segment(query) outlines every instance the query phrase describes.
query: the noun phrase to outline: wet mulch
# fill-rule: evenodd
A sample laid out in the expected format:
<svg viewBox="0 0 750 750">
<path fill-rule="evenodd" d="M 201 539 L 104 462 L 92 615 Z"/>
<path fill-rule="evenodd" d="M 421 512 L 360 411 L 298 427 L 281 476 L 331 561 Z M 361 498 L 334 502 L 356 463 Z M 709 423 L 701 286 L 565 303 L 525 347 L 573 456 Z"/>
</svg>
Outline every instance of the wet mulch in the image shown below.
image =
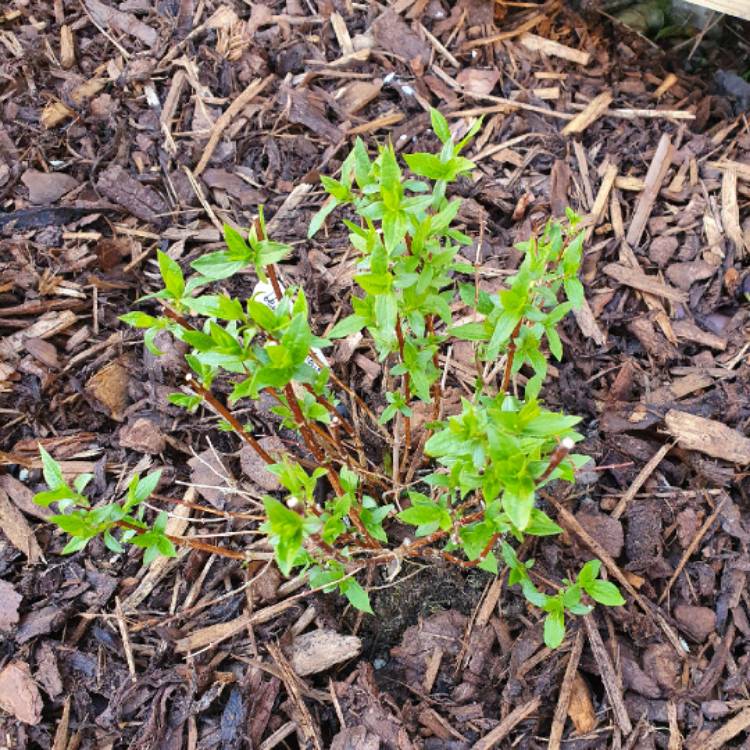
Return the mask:
<svg viewBox="0 0 750 750">
<path fill-rule="evenodd" d="M 746 748 L 750 735 L 749 511 L 750 341 L 750 128 L 740 100 L 718 94 L 709 81 L 673 70 L 653 45 L 600 17 L 587 23 L 553 0 L 543 4 L 398 0 L 390 5 L 342 0 L 258 2 L 16 0 L 0 8 L 0 726 L 3 746 L 14 748 L 399 748 Z M 335 599 L 310 595 L 301 580 L 283 581 L 255 533 L 259 496 L 274 488 L 235 441 L 204 416 L 188 418 L 164 398 L 180 383 L 180 345 L 160 339 L 165 356 L 156 360 L 116 318 L 157 285 L 157 248 L 184 264 L 218 245 L 222 222 L 244 226 L 263 202 L 273 233 L 296 246 L 284 277 L 306 286 L 318 330 L 324 330 L 352 285 L 346 235 L 336 226 L 307 242 L 306 225 L 323 198 L 317 175 L 335 172 L 355 135 L 409 150 L 434 147 L 427 108 L 437 105 L 461 131 L 478 114 L 486 121 L 469 154 L 477 164 L 476 179 L 458 184 L 463 229 L 481 239 L 470 251 L 485 289 L 496 290 L 519 259 L 512 245 L 570 205 L 587 219 L 586 306 L 564 324 L 566 359 L 551 371 L 546 393 L 550 403 L 583 416 L 590 466 L 544 501 L 567 533 L 529 549 L 540 575 L 557 579 L 596 554 L 626 595 L 628 606 L 578 619 L 557 652 L 544 648 L 539 617 L 502 578 L 419 566 L 369 580 L 377 617 L 358 619 Z M 144 569 L 136 552 L 114 557 L 98 543 L 71 558 L 31 498 L 41 481 L 36 445 L 43 444 L 71 474 L 90 471 L 96 500 L 120 490 L 134 473 L 163 468 L 162 497 L 210 505 L 224 516 L 173 504 L 169 529 L 176 534 L 218 534 L 217 542 L 258 553 L 249 567 L 190 548 Z M 380 367 L 365 347 L 332 353 L 341 377 L 374 400 L 382 390 Z M 471 377 L 469 351 L 453 350 L 455 396 Z M 262 404 L 244 416 L 267 435 L 270 415 Z M 246 277 L 235 291 L 248 294 L 255 280 Z"/>
</svg>

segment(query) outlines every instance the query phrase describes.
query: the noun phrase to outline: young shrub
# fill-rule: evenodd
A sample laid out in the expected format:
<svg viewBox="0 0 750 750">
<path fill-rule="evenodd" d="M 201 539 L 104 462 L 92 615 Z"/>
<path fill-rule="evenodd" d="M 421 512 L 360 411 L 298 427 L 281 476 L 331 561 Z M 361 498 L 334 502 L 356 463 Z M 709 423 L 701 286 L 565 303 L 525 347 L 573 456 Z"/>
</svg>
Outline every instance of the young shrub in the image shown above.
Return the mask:
<svg viewBox="0 0 750 750">
<path fill-rule="evenodd" d="M 556 480 L 570 481 L 586 458 L 570 452 L 581 436 L 574 429 L 580 418 L 547 410 L 540 399 L 550 356 L 560 360 L 563 348 L 557 330 L 565 315 L 584 300 L 579 275 L 583 240 L 576 215 L 569 211 L 566 223 L 550 222 L 541 234 L 518 246 L 524 258 L 501 292 L 490 295 L 477 286 L 478 270 L 458 254 L 473 241 L 453 225 L 462 201 L 448 196 L 448 185 L 475 168 L 461 153 L 480 126 L 479 121 L 456 143 L 445 118 L 433 109 L 432 126 L 442 145 L 438 153 L 405 154 L 406 172 L 390 143 L 380 147 L 373 159 L 360 138 L 342 165 L 339 178 L 321 177 L 328 198 L 310 224 L 309 237 L 319 232 L 337 208 L 346 206 L 355 220 L 342 219 L 357 257 L 356 292 L 349 301 L 350 311 L 322 338 L 311 329 L 304 290 L 282 286 L 276 266 L 292 249 L 268 238 L 262 211 L 247 235 L 225 226 L 226 249 L 195 259 L 188 279 L 176 262 L 161 252 L 157 257 L 165 288 L 147 297 L 160 303 L 159 315 L 131 311 L 121 319 L 144 332 L 144 342 L 156 355 L 155 334 L 163 329 L 187 344 L 185 388 L 169 400 L 191 411 L 205 406 L 259 455 L 284 489 L 264 499 L 266 521 L 261 525 L 283 574 L 302 569 L 313 587 L 339 591 L 358 609 L 371 612 L 369 597 L 354 575 L 379 564 L 399 564 L 406 558 L 443 559 L 466 568 L 477 566 L 497 575 L 501 558 L 529 603 L 545 614 L 544 640 L 552 649 L 563 641 L 566 616 L 590 612 L 590 601 L 613 607 L 625 603 L 614 585 L 599 578 L 600 562 L 587 562 L 573 582 L 564 578 L 554 594 L 539 590 L 532 561 L 520 561 L 512 544 L 531 536 L 550 536 L 562 531 L 536 504 L 539 489 Z M 43 452 L 48 491 L 36 496 L 39 503 L 57 502 L 61 514 L 51 519 L 72 536 L 65 552 L 77 551 L 98 533 L 115 553 L 125 541 L 146 548 L 145 563 L 158 554 L 174 554 L 173 539 L 165 534 L 165 513 L 148 526 L 141 505 L 156 486 L 158 474 L 132 481 L 127 500 L 91 509 L 84 495 L 85 477 L 69 489 L 53 459 Z M 334 340 L 361 332 L 371 343 L 386 373 L 385 406 L 379 413 L 331 373 L 322 351 Z M 282 426 L 295 431 L 312 462 L 291 452 L 279 461 L 270 456 L 232 413 L 232 406 L 263 396 L 271 396 Z M 473 342 L 478 373 L 471 398 L 463 398 L 460 414 L 442 419 L 442 382 L 452 374 L 441 369 L 441 353 L 457 340 Z M 383 441 L 384 465 L 373 465 L 362 449 L 357 431 L 344 414 L 339 398 L 349 399 Z M 212 287 L 251 266 L 260 282 L 251 298 L 237 299 Z M 415 402 L 432 404 L 432 420 L 417 442 L 410 426 Z M 396 521 L 413 527 L 414 538 L 396 546 L 389 542 L 388 529 Z M 452 313 L 459 299 L 472 310 L 472 322 L 455 325 Z"/>
</svg>

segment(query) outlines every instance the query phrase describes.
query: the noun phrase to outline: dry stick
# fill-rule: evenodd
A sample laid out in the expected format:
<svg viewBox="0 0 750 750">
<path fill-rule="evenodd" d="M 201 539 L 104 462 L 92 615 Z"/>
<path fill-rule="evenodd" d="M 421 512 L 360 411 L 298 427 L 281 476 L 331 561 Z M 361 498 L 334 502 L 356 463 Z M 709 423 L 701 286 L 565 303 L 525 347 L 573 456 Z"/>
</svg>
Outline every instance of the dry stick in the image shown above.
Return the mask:
<svg viewBox="0 0 750 750">
<path fill-rule="evenodd" d="M 600 675 L 612 708 L 616 724 L 625 735 L 629 735 L 633 728 L 623 700 L 622 691 L 610 658 L 601 636 L 591 614 L 582 616 L 587 633 L 589 644 L 600 671 Z"/>
<path fill-rule="evenodd" d="M 656 452 L 639 473 L 628 489 L 623 495 L 616 506 L 612 511 L 611 516 L 616 519 L 620 518 L 630 502 L 635 496 L 646 481 L 661 462 L 668 452 L 673 448 L 677 441 L 670 443 L 666 443 Z"/>
<path fill-rule="evenodd" d="M 472 746 L 471 750 L 490 750 L 500 746 L 499 743 L 521 722 L 537 711 L 541 703 L 541 698 L 537 696 L 525 704 L 519 706 L 509 714 L 491 731 Z"/>
<path fill-rule="evenodd" d="M 548 745 L 548 750 L 559 750 L 564 729 L 575 677 L 583 648 L 583 631 L 579 628 L 576 635 L 566 668 L 554 714 Z"/>
<path fill-rule="evenodd" d="M 609 572 L 633 598 L 647 615 L 655 620 L 681 659 L 685 660 L 687 656 L 679 638 L 657 607 L 644 598 L 632 585 L 609 554 L 582 526 L 571 512 L 549 493 L 543 491 L 542 496 L 557 511 L 559 520 L 581 539 L 602 562 Z"/>
<path fill-rule="evenodd" d="M 720 501 L 710 516 L 708 517 L 683 553 L 679 563 L 670 579 L 665 589 L 660 596 L 657 603 L 662 604 L 689 559 L 696 549 L 724 506 L 727 496 L 725 495 Z"/>
<path fill-rule="evenodd" d="M 727 743 L 736 736 L 750 727 L 750 708 L 747 708 L 727 721 L 722 727 L 712 734 L 699 745 L 692 745 L 690 746 L 696 748 L 700 747 L 703 750 L 720 750 L 727 747 Z"/>
<path fill-rule="evenodd" d="M 270 74 L 263 79 L 254 81 L 247 86 L 218 118 L 214 124 L 200 160 L 192 173 L 197 177 L 201 174 L 208 164 L 213 153 L 220 140 L 222 133 L 253 98 L 259 94 L 276 78 L 275 74 Z"/>
</svg>

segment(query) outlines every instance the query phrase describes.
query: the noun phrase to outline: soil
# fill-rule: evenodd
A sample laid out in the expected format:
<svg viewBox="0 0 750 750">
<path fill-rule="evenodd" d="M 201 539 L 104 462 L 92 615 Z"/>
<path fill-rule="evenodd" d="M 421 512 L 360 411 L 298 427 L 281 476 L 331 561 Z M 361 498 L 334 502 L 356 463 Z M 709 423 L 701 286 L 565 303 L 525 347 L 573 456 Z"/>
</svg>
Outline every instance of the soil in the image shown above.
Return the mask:
<svg viewBox="0 0 750 750">
<path fill-rule="evenodd" d="M 7 748 L 174 750 L 181 748 L 561 748 L 741 748 L 750 743 L 750 601 L 747 594 L 750 532 L 750 307 L 750 132 L 743 86 L 704 65 L 745 73 L 749 24 L 728 21 L 727 44 L 698 45 L 692 73 L 649 41 L 597 13 L 583 18 L 562 3 L 399 0 L 390 6 L 336 1 L 100 0 L 16 0 L 0 10 L 0 730 Z M 303 581 L 283 579 L 258 541 L 258 499 L 273 488 L 233 435 L 220 431 L 208 413 L 191 417 L 165 400 L 182 383 L 181 344 L 160 336 L 158 359 L 117 318 L 158 287 L 157 248 L 183 264 L 219 247 L 222 222 L 248 226 L 261 202 L 273 235 L 295 245 L 294 258 L 281 269 L 286 282 L 304 285 L 319 333 L 333 322 L 353 283 L 346 231 L 334 221 L 311 242 L 306 227 L 323 199 L 318 175 L 335 173 L 356 134 L 372 145 L 391 139 L 398 151 L 435 148 L 427 110 L 437 105 L 460 130 L 481 113 L 485 124 L 470 152 L 478 170 L 454 189 L 464 200 L 459 223 L 475 240 L 481 285 L 495 292 L 520 258 L 513 246 L 569 206 L 588 219 L 584 280 L 588 307 L 561 326 L 566 355 L 551 370 L 543 393 L 550 406 L 583 416 L 584 452 L 592 457 L 572 486 L 553 487 L 541 503 L 566 532 L 525 548 L 540 580 L 557 581 L 596 556 L 627 598 L 627 605 L 573 620 L 561 649 L 552 652 L 543 645 L 541 615 L 501 576 L 423 563 L 407 564 L 392 581 L 382 570 L 367 581 L 376 616 L 358 616 L 337 597 L 310 594 Z M 194 548 L 144 569 L 138 550 L 115 556 L 98 541 L 72 557 L 31 497 L 42 485 L 38 444 L 50 451 L 69 475 L 91 471 L 96 503 L 122 491 L 132 473 L 163 469 L 159 498 L 176 533 L 209 535 L 225 548 L 258 552 L 249 566 Z M 383 403 L 383 371 L 367 345 L 341 343 L 330 354 L 338 376 L 375 406 Z M 269 404 L 261 402 L 236 413 L 276 450 Z M 471 353 L 456 347 L 449 391 L 455 399 L 472 384 Z M 247 297 L 257 280 L 245 272 L 226 287 Z M 362 437 L 374 457 L 382 447 L 365 430 Z M 304 646 L 305 677 L 295 673 Z"/>
</svg>

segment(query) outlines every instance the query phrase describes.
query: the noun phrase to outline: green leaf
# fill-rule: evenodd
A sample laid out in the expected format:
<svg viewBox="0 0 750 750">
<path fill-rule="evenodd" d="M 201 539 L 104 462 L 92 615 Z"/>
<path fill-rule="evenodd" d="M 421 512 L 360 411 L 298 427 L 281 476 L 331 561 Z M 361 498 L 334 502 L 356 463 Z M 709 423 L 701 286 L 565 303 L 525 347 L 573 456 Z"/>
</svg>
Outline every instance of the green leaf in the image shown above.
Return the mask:
<svg viewBox="0 0 750 750">
<path fill-rule="evenodd" d="M 490 551 L 485 557 L 477 566 L 478 568 L 497 576 L 499 572 L 498 561 L 494 553 Z"/>
<path fill-rule="evenodd" d="M 547 647 L 551 649 L 555 649 L 559 647 L 564 640 L 565 632 L 565 621 L 563 609 L 556 609 L 548 614 L 544 623 L 544 642 Z"/>
<path fill-rule="evenodd" d="M 484 323 L 478 322 L 464 324 L 456 327 L 448 329 L 448 333 L 456 338 L 467 341 L 486 341 L 489 337 Z"/>
<path fill-rule="evenodd" d="M 88 543 L 89 539 L 81 537 L 76 537 L 72 537 L 61 551 L 61 554 L 67 555 L 81 550 L 85 548 Z"/>
<path fill-rule="evenodd" d="M 431 108 L 430 112 L 432 127 L 433 130 L 439 139 L 443 144 L 447 143 L 451 141 L 451 132 L 446 118 L 435 108 Z"/>
<path fill-rule="evenodd" d="M 601 580 L 596 580 L 584 588 L 589 596 L 597 602 L 606 606 L 621 606 L 625 604 L 625 601 L 617 587 L 612 582 Z"/>
<path fill-rule="evenodd" d="M 353 314 L 337 322 L 328 334 L 328 338 L 335 339 L 345 337 L 357 332 L 361 331 L 363 327 L 367 324 L 367 320 L 361 315 Z"/>
<path fill-rule="evenodd" d="M 119 316 L 119 320 L 135 328 L 149 328 L 158 324 L 158 319 L 143 312 L 133 311 Z"/>
<path fill-rule="evenodd" d="M 386 208 L 392 210 L 398 209 L 401 196 L 401 171 L 398 164 L 393 146 L 389 144 L 383 148 L 381 153 L 380 174 L 380 182 L 381 194 Z"/>
<path fill-rule="evenodd" d="M 448 173 L 447 165 L 441 161 L 438 155 L 427 153 L 404 154 L 404 159 L 411 170 L 417 175 L 433 180 L 445 179 Z"/>
<path fill-rule="evenodd" d="M 436 504 L 431 502 L 428 504 L 413 505 L 398 513 L 397 516 L 400 520 L 408 524 L 416 526 L 439 522 L 445 512 Z"/>
<path fill-rule="evenodd" d="M 340 584 L 342 592 L 351 604 L 357 609 L 369 614 L 374 614 L 370 602 L 369 596 L 366 590 L 353 578 L 348 578 Z"/>
<path fill-rule="evenodd" d="M 84 473 L 76 477 L 73 483 L 74 488 L 78 493 L 82 493 L 91 480 L 93 479 L 94 475 L 90 473 Z"/>
<path fill-rule="evenodd" d="M 598 577 L 601 566 L 601 562 L 598 560 L 590 560 L 582 567 L 577 577 L 578 581 L 584 589 L 585 589 L 595 581 Z"/>
<path fill-rule="evenodd" d="M 51 490 L 55 490 L 66 485 L 60 465 L 40 444 L 39 449 L 41 457 L 43 470 L 43 474 L 46 484 Z"/>
<path fill-rule="evenodd" d="M 163 281 L 167 290 L 171 293 L 174 298 L 178 299 L 182 297 L 185 287 L 184 277 L 179 265 L 165 253 L 161 251 L 157 251 L 158 262 Z"/>
<path fill-rule="evenodd" d="M 583 304 L 585 300 L 584 293 L 584 289 L 582 283 L 577 279 L 567 279 L 563 282 L 567 298 L 572 303 L 575 308 L 580 308 Z"/>
<path fill-rule="evenodd" d="M 524 533 L 536 536 L 547 536 L 556 535 L 562 533 L 563 529 L 559 526 L 541 510 L 534 508 L 531 513 L 530 521 L 524 530 Z"/>
<path fill-rule="evenodd" d="M 264 240 L 257 243 L 257 256 L 255 260 L 256 267 L 260 266 L 265 267 L 279 262 L 285 258 L 290 254 L 292 248 L 288 245 L 270 240 Z"/>
<path fill-rule="evenodd" d="M 269 307 L 265 304 L 255 299 L 250 299 L 247 303 L 248 313 L 254 322 L 262 329 L 266 331 L 274 331 L 278 324 L 276 313 Z"/>
<path fill-rule="evenodd" d="M 53 490 L 43 491 L 35 494 L 32 501 L 37 505 L 44 507 L 48 507 L 54 502 L 58 502 L 64 500 L 73 500 L 73 494 L 69 488 L 63 485 Z"/>
<path fill-rule="evenodd" d="M 315 236 L 322 226 L 329 214 L 337 207 L 338 203 L 335 198 L 329 197 L 319 210 L 313 217 L 310 223 L 307 234 L 308 240 Z"/>
<path fill-rule="evenodd" d="M 139 503 L 147 500 L 155 490 L 159 482 L 162 472 L 161 468 L 149 474 L 142 479 L 137 480 L 133 493 L 134 499 Z"/>
<path fill-rule="evenodd" d="M 203 276 L 210 280 L 221 280 L 230 277 L 248 265 L 250 258 L 248 249 L 248 257 L 243 259 L 238 259 L 226 251 L 220 251 L 206 254 L 191 262 L 191 267 Z"/>
<path fill-rule="evenodd" d="M 235 259 L 249 259 L 251 254 L 251 250 L 246 241 L 238 231 L 228 224 L 225 223 L 223 227 L 223 235 L 230 255 Z"/>
</svg>

